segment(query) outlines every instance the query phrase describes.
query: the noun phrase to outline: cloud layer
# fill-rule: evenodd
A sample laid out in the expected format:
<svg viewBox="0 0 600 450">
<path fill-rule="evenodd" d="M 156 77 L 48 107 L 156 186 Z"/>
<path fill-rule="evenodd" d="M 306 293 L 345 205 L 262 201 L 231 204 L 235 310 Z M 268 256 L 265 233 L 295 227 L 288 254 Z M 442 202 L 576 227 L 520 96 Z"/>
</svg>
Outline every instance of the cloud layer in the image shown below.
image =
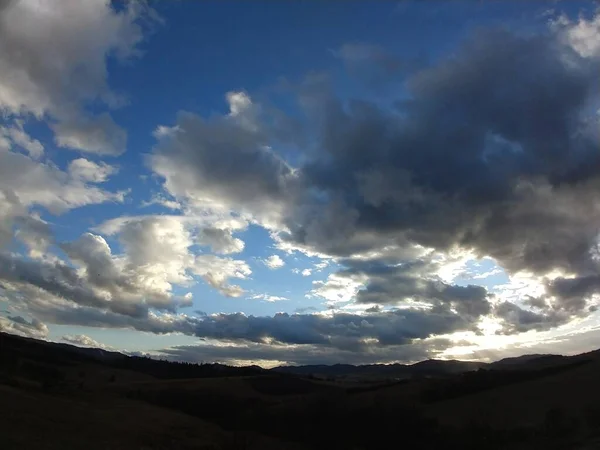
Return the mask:
<svg viewBox="0 0 600 450">
<path fill-rule="evenodd" d="M 269 106 L 255 104 L 246 94 L 238 94 L 238 104 L 229 94 L 230 114 L 207 122 L 189 113 L 181 115 L 168 139 L 160 138 L 151 167 L 164 178 L 167 191 L 183 202 L 214 204 L 242 213 L 271 230 L 282 248 L 336 257 L 345 268 L 336 277 L 358 281 L 363 287 L 354 293 L 357 303 L 399 305 L 409 301 L 448 306 L 467 318 L 491 314 L 505 324 L 504 333 L 552 327 L 591 312 L 596 291 L 598 223 L 600 211 L 595 197 L 600 183 L 598 95 L 597 72 L 600 62 L 595 48 L 597 19 L 572 22 L 561 16 L 542 35 L 522 34 L 500 29 L 479 31 L 464 42 L 455 54 L 407 75 L 404 98 L 388 106 L 362 99 L 337 98 L 327 77 L 312 75 L 290 89 L 316 139 L 302 166 L 292 168 L 271 151 L 285 136 L 302 151 L 302 139 L 277 127 L 287 125 Z M 426 257 L 427 250 L 444 253 L 459 249 L 479 257 L 491 257 L 510 274 L 529 273 L 542 279 L 547 291 L 534 307 L 490 300 L 485 287 L 444 284 Z M 383 54 L 370 46 L 344 46 L 337 54 L 354 65 Z M 223 160 L 201 157 L 205 154 L 223 154 Z M 266 219 L 264 210 L 275 212 Z"/>
<path fill-rule="evenodd" d="M 246 91 L 225 93 L 226 112 L 205 117 L 181 110 L 170 124 L 151 124 L 156 142 L 146 164 L 162 188 L 145 205 L 163 205 L 172 213 L 114 217 L 69 240 L 57 238 L 47 214 L 58 215 L 86 205 L 125 201 L 126 192 L 105 188 L 121 167 L 98 158 L 119 155 L 127 149 L 127 132 L 114 121 L 109 110 L 124 105 L 125 97 L 108 86 L 108 60 L 136 57 L 149 20 L 157 18 L 143 3 L 129 2 L 117 10 L 108 2 L 70 2 L 69 8 L 53 8 L 47 0 L 0 3 L 0 108 L 7 118 L 0 127 L 0 298 L 24 314 L 1 319 L 1 329 L 42 338 L 48 333 L 45 323 L 128 329 L 159 334 L 179 333 L 208 341 L 204 347 L 176 347 L 165 352 L 173 358 L 210 358 L 272 360 L 294 362 L 372 362 L 429 357 L 453 345 L 452 333 L 509 335 L 554 329 L 594 313 L 600 291 L 599 199 L 600 184 L 599 19 L 555 17 L 544 31 L 524 33 L 502 29 L 481 29 L 465 39 L 452 53 L 428 64 L 405 63 L 378 46 L 351 42 L 332 52 L 350 73 L 369 85 L 396 86 L 399 92 L 384 101 L 340 96 L 332 74 L 312 73 L 298 81 L 282 80 L 277 89 L 292 105 L 285 110 L 264 94 L 259 101 Z M 305 294 L 331 308 L 330 312 L 261 316 L 240 313 L 192 315 L 181 312 L 195 301 L 191 291 L 199 281 L 226 297 L 244 298 L 244 282 L 253 274 L 245 255 L 244 233 L 252 227 L 264 229 L 275 247 L 254 260 L 279 274 L 287 270 L 288 256 L 320 257 L 325 263 L 293 271 L 313 278 L 331 262 L 332 269 Z M 56 146 L 90 153 L 59 166 L 47 159 L 46 146 L 26 132 L 25 121 L 33 117 L 49 124 Z M 515 299 L 483 282 L 498 274 L 531 279 L 532 291 Z M 499 266 L 484 276 L 472 276 L 468 284 L 458 279 L 466 260 L 486 257 Z M 246 298 L 268 301 L 287 300 L 283 295 L 257 294 Z M 84 335 L 64 338 L 85 345 L 91 341 Z"/>
</svg>

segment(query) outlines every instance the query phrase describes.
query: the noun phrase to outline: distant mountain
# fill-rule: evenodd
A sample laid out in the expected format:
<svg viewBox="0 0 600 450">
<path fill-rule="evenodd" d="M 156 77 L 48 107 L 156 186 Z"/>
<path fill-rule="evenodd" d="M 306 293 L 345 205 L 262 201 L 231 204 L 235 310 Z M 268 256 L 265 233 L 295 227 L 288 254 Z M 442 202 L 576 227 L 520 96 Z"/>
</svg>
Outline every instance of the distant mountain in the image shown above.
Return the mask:
<svg viewBox="0 0 600 450">
<path fill-rule="evenodd" d="M 431 359 L 412 364 L 382 364 L 360 365 L 340 364 L 326 365 L 282 366 L 267 370 L 258 366 L 234 367 L 221 364 L 196 364 L 153 359 L 146 356 L 140 357 L 102 349 L 79 347 L 63 343 L 57 343 L 22 337 L 0 332 L 0 363 L 12 364 L 24 357 L 41 363 L 68 364 L 75 362 L 84 362 L 97 363 L 116 368 L 132 370 L 163 379 L 194 378 L 255 375 L 272 373 L 333 378 L 388 379 L 404 379 L 418 377 L 441 377 L 475 371 L 480 369 L 497 370 L 541 369 L 570 363 L 581 359 L 600 358 L 600 350 L 570 357 L 550 354 L 536 354 L 507 358 L 491 363 Z"/>
<path fill-rule="evenodd" d="M 408 378 L 416 376 L 438 376 L 456 374 L 476 370 L 487 366 L 487 363 L 475 362 L 469 362 L 453 360 L 436 360 L 432 359 L 416 363 L 411 365 L 399 364 L 350 365 L 344 364 L 324 365 L 286 366 L 280 366 L 270 370 L 282 373 L 287 373 L 299 375 L 311 375 L 329 377 L 375 377 L 398 378 Z"/>
<path fill-rule="evenodd" d="M 567 357 L 561 355 L 547 354 L 532 354 L 530 355 L 521 355 L 523 356 L 505 358 L 490 364 L 490 368 L 495 369 L 505 368 L 508 366 L 520 366 L 524 364 L 532 364 L 553 362 L 557 362 Z"/>
<path fill-rule="evenodd" d="M 418 377 L 444 376 L 471 372 L 481 369 L 497 371 L 502 370 L 534 370 L 569 364 L 581 360 L 600 358 L 600 350 L 573 356 L 567 356 L 551 354 L 534 354 L 505 358 L 491 363 L 475 362 L 455 360 L 440 360 L 432 359 L 419 362 L 411 365 L 397 364 L 349 365 L 345 364 L 325 365 L 280 366 L 270 370 L 274 371 L 305 376 L 310 375 L 321 377 L 376 378 L 396 378 L 400 379 Z"/>
</svg>

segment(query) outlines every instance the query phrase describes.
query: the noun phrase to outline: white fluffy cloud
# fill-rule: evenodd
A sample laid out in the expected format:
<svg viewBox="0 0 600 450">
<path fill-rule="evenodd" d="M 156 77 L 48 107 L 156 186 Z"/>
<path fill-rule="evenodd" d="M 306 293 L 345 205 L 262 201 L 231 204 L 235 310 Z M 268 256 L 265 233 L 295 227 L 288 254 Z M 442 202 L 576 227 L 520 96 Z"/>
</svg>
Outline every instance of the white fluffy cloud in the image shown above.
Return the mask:
<svg viewBox="0 0 600 450">
<path fill-rule="evenodd" d="M 0 8 L 0 71 L 3 75 L 0 80 L 0 110 L 19 116 L 31 114 L 40 119 L 48 119 L 56 134 L 57 145 L 89 152 L 114 155 L 125 151 L 126 132 L 113 122 L 108 114 L 93 115 L 85 111 L 84 102 L 99 101 L 112 108 L 124 102 L 124 98 L 110 89 L 107 82 L 107 55 L 113 55 L 122 59 L 134 56 L 143 37 L 143 31 L 138 20 L 150 11 L 140 2 L 129 2 L 119 11 L 113 9 L 109 0 L 88 1 L 67 0 L 58 4 L 50 0 L 20 0 L 3 2 Z"/>
<path fill-rule="evenodd" d="M 113 167 L 81 158 L 71 162 L 67 170 L 63 170 L 46 157 L 44 145 L 27 133 L 25 126 L 31 116 L 44 121 L 54 130 L 57 145 L 100 154 L 118 154 L 124 150 L 126 134 L 106 112 L 95 115 L 86 110 L 86 105 L 114 107 L 124 102 L 107 84 L 107 57 L 127 58 L 135 55 L 137 46 L 144 36 L 138 20 L 153 12 L 141 3 L 129 2 L 117 12 L 109 0 L 91 1 L 67 0 L 58 5 L 48 0 L 17 0 L 0 3 L 0 111 L 5 120 L 0 129 L 0 210 L 3 216 L 0 226 L 0 247 L 12 240 L 13 227 L 17 227 L 16 236 L 29 247 L 30 256 L 40 257 L 51 241 L 49 227 L 30 213 L 31 208 L 41 207 L 56 215 L 85 205 L 122 201 L 126 192 L 110 192 L 90 184 L 104 182 L 114 171 Z"/>
<path fill-rule="evenodd" d="M 107 349 L 111 349 L 111 347 L 103 344 L 86 335 L 81 334 L 79 335 L 66 335 L 62 336 L 61 340 L 67 343 L 78 346 L 96 348 Z"/>
<path fill-rule="evenodd" d="M 0 316 L 0 331 L 32 338 L 43 339 L 47 337 L 49 331 L 47 326 L 36 318 L 33 318 L 30 322 L 21 316 L 4 317 Z"/>
<path fill-rule="evenodd" d="M 77 264 L 79 277 L 86 282 L 97 295 L 114 304 L 121 303 L 127 308 L 134 308 L 140 305 L 162 309 L 172 309 L 182 301 L 171 294 L 171 280 L 181 274 L 171 272 L 167 264 L 157 263 L 150 258 L 129 253 L 122 255 L 114 255 L 104 238 L 87 232 L 76 241 L 61 244 L 61 247 L 73 262 Z M 164 243 L 157 240 L 157 247 Z M 180 282 L 180 277 L 175 279 Z"/>
<path fill-rule="evenodd" d="M 272 255 L 262 260 L 263 264 L 267 266 L 269 269 L 274 270 L 278 269 L 284 266 L 285 264 L 284 260 L 278 255 Z"/>
<path fill-rule="evenodd" d="M 129 260 L 138 273 L 141 269 L 153 285 L 170 289 L 171 284 L 188 285 L 193 282 L 192 275 L 200 276 L 205 282 L 225 295 L 235 297 L 242 295 L 243 289 L 236 285 L 229 285 L 229 278 L 246 279 L 251 273 L 249 266 L 243 261 L 230 258 L 223 258 L 210 254 L 196 254 L 191 247 L 196 244 L 210 245 L 215 250 L 224 253 L 243 247 L 243 243 L 234 239 L 226 240 L 230 233 L 217 234 L 218 239 L 209 233 L 213 240 L 207 240 L 206 230 L 214 231 L 214 226 L 220 226 L 227 230 L 238 229 L 244 226 L 243 222 L 212 217 L 168 216 L 140 216 L 113 220 L 99 226 L 98 230 L 110 235 L 117 234 L 124 247 Z"/>
<path fill-rule="evenodd" d="M 354 299 L 360 288 L 364 286 L 364 282 L 365 280 L 360 277 L 343 277 L 336 274 L 332 274 L 324 281 L 313 281 L 313 288 L 307 296 L 311 297 L 316 296 L 324 299 L 331 305 L 338 303 L 348 302 Z"/>
<path fill-rule="evenodd" d="M 3 136 L 11 140 L 13 144 L 27 151 L 32 159 L 38 159 L 44 154 L 44 147 L 39 140 L 33 138 L 25 132 L 21 122 L 17 121 L 11 126 L 0 126 L 0 137 Z M 12 146 L 10 142 L 5 142 L 5 150 Z"/>
<path fill-rule="evenodd" d="M 292 268 L 292 273 L 299 274 L 303 276 L 303 277 L 307 277 L 311 275 L 313 271 L 313 269 L 309 269 L 309 268 L 304 269 L 294 268 L 293 270 Z"/>
<path fill-rule="evenodd" d="M 86 205 L 111 201 L 122 201 L 124 193 L 112 193 L 87 184 L 82 179 L 73 177 L 70 173 L 62 171 L 51 163 L 39 163 L 22 154 L 4 151 L 0 151 L 0 188 L 6 198 L 7 192 L 11 192 L 14 196 L 14 201 L 25 208 L 34 205 L 42 206 L 55 214 Z"/>
<path fill-rule="evenodd" d="M 5 149 L 0 148 L 0 212 L 2 216 L 0 223 L 0 248 L 10 243 L 13 237 L 13 227 L 18 225 L 23 228 L 16 232 L 20 240 L 26 239 L 30 244 L 35 240 L 40 243 L 39 239 L 31 239 L 34 232 L 39 236 L 40 229 L 40 223 L 37 217 L 30 217 L 30 209 L 37 206 L 45 208 L 52 214 L 60 214 L 72 209 L 87 205 L 109 202 L 123 202 L 125 192 L 111 192 L 89 184 L 86 179 L 70 171 L 63 171 L 50 162 L 44 163 L 22 153 L 11 151 L 12 145 Z M 44 241 L 48 244 L 50 239 L 46 237 Z M 42 250 L 43 246 L 34 250 Z M 44 231 L 45 236 L 50 232 Z"/>
<path fill-rule="evenodd" d="M 563 15 L 556 20 L 554 24 L 563 34 L 565 40 L 571 46 L 582 56 L 586 58 L 600 58 L 600 14 L 597 14 L 590 19 L 580 16 L 576 21 L 572 21 Z"/>
<path fill-rule="evenodd" d="M 122 254 L 115 254 L 102 236 L 86 233 L 76 240 L 57 244 L 69 258 L 68 263 L 60 260 L 31 260 L 12 254 L 0 253 L 0 276 L 1 286 L 10 300 L 19 302 L 20 295 L 24 295 L 25 305 L 30 309 L 35 298 L 39 301 L 57 305 L 70 304 L 76 307 L 87 307 L 131 317 L 145 317 L 151 309 L 166 311 L 174 311 L 178 308 L 191 305 L 192 295 L 177 296 L 172 293 L 173 285 L 188 286 L 194 282 L 194 276 L 198 276 L 225 295 L 238 296 L 244 292 L 240 287 L 228 283 L 229 278 L 245 278 L 252 272 L 244 262 L 212 255 L 196 255 L 191 252 L 192 240 L 190 232 L 177 220 L 151 217 L 128 223 L 118 235 L 124 250 Z"/>
<path fill-rule="evenodd" d="M 257 294 L 253 295 L 249 298 L 253 300 L 263 300 L 269 302 L 273 302 L 290 300 L 286 297 L 267 294 L 266 293 L 264 294 Z"/>
<path fill-rule="evenodd" d="M 84 181 L 84 182 L 99 183 L 105 182 L 110 176 L 116 172 L 116 168 L 103 162 L 98 163 L 82 158 L 78 158 L 69 163 L 68 171 L 73 178 Z"/>
<path fill-rule="evenodd" d="M 218 290 L 222 294 L 229 297 L 239 297 L 245 292 L 240 286 L 228 284 L 228 278 L 247 279 L 252 273 L 250 268 L 247 263 L 241 260 L 235 260 L 231 258 L 221 258 L 214 255 L 200 255 L 196 257 L 192 271 L 203 278 L 207 284 Z"/>
</svg>

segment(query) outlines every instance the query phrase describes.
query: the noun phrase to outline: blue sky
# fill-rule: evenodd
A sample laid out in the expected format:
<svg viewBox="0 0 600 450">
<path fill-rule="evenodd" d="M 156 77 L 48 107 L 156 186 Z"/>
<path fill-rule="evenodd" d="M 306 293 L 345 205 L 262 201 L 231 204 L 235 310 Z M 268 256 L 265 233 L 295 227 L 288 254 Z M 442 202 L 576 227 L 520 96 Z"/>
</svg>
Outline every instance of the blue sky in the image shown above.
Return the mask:
<svg viewBox="0 0 600 450">
<path fill-rule="evenodd" d="M 555 347 L 564 352 L 584 351 L 593 341 L 600 278 L 596 255 L 598 214 L 594 199 L 598 142 L 598 92 L 595 74 L 600 63 L 600 17 L 592 2 L 478 2 L 407 1 L 395 2 L 76 2 L 66 5 L 20 0 L 0 9 L 0 110 L 0 256 L 0 329 L 24 335 L 182 359 L 264 364 L 415 361 L 432 357 L 487 359 Z"/>
</svg>

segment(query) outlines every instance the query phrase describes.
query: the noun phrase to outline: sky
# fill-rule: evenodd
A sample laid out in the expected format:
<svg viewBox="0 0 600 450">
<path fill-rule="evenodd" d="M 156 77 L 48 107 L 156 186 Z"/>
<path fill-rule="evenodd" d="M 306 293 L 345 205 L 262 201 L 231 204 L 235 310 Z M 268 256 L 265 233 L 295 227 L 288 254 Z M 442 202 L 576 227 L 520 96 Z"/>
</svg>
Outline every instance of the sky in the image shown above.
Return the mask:
<svg viewBox="0 0 600 450">
<path fill-rule="evenodd" d="M 260 365 L 410 363 L 430 358 L 488 361 L 528 353 L 578 353 L 594 349 L 600 341 L 600 11 L 596 2 L 403 1 L 303 2 L 114 2 L 99 0 L 0 0 L 0 330 L 26 336 L 176 360 Z"/>
</svg>

